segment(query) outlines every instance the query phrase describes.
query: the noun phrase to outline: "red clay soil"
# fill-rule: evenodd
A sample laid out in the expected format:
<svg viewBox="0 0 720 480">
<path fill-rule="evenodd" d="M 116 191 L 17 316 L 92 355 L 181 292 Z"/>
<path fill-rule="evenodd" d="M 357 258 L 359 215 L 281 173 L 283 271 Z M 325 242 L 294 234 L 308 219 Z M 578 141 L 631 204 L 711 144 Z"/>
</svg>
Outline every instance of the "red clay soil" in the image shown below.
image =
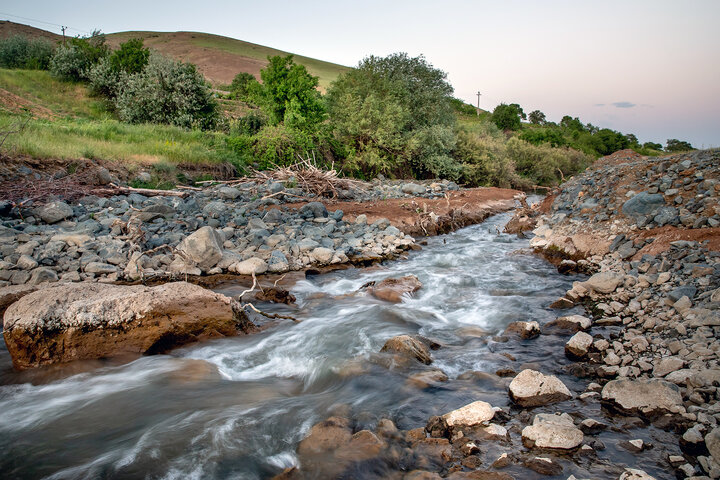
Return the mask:
<svg viewBox="0 0 720 480">
<path fill-rule="evenodd" d="M 707 241 L 706 247 L 712 251 L 720 251 L 720 228 L 684 229 L 671 226 L 666 226 L 648 230 L 644 230 L 638 233 L 638 238 L 654 238 L 655 240 L 650 244 L 645 246 L 637 252 L 633 258 L 638 260 L 644 254 L 656 255 L 669 249 L 671 242 L 681 240 L 702 242 Z"/>
<path fill-rule="evenodd" d="M 391 224 L 407 234 L 418 236 L 434 235 L 451 231 L 469 225 L 479 223 L 491 215 L 510 210 L 515 206 L 514 196 L 522 193 L 516 190 L 493 188 L 478 188 L 449 192 L 449 198 L 429 199 L 420 197 L 382 200 L 371 202 L 352 202 L 329 200 L 321 200 L 331 212 L 340 208 L 344 213 L 344 220 L 353 221 L 361 214 L 367 215 L 368 224 L 385 217 Z M 433 212 L 439 217 L 436 223 L 429 219 L 429 212 Z M 286 204 L 291 208 L 301 208 L 304 203 Z"/>
</svg>

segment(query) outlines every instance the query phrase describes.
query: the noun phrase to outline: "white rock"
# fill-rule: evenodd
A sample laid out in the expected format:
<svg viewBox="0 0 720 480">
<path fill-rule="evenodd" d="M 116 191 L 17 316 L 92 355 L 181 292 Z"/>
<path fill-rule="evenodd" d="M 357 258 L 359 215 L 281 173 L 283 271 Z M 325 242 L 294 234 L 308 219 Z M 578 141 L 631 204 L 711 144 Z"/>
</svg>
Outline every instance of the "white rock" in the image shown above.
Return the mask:
<svg viewBox="0 0 720 480">
<path fill-rule="evenodd" d="M 556 377 L 551 375 L 545 375 L 535 370 L 527 369 L 521 372 L 514 378 L 510 384 L 509 389 L 510 398 L 519 405 L 525 407 L 539 406 L 562 401 L 572 398 L 571 394 L 567 387 Z"/>
<path fill-rule="evenodd" d="M 585 332 L 579 331 L 569 339 L 565 346 L 565 353 L 574 357 L 581 358 L 587 355 L 589 349 L 593 343 L 593 337 Z"/>
<path fill-rule="evenodd" d="M 330 249 L 323 247 L 316 247 L 311 253 L 312 258 L 316 261 L 320 263 L 325 264 L 330 263 L 334 255 L 334 251 Z"/>
<path fill-rule="evenodd" d="M 482 401 L 477 401 L 443 415 L 443 418 L 448 426 L 473 426 L 487 422 L 494 417 L 495 411 L 489 403 Z"/>
<path fill-rule="evenodd" d="M 522 436 L 523 444 L 529 448 L 541 448 L 571 450 L 577 447 L 582 443 L 584 436 L 581 430 L 575 427 L 572 417 L 565 413 L 560 414 L 539 414 L 534 417 L 533 424 L 524 428 L 522 432 Z"/>
<path fill-rule="evenodd" d="M 612 380 L 603 387 L 602 394 L 602 401 L 610 405 L 623 413 L 633 415 L 641 414 L 649 417 L 669 413 L 684 412 L 682 396 L 677 386 L 664 380 L 654 378 L 647 380 L 634 380 L 626 379 Z"/>
<path fill-rule="evenodd" d="M 252 275 L 253 273 L 257 275 L 262 274 L 268 271 L 268 266 L 266 262 L 261 259 L 256 257 L 252 257 L 244 261 L 236 263 L 230 266 L 229 270 L 235 273 L 243 275 Z"/>
</svg>

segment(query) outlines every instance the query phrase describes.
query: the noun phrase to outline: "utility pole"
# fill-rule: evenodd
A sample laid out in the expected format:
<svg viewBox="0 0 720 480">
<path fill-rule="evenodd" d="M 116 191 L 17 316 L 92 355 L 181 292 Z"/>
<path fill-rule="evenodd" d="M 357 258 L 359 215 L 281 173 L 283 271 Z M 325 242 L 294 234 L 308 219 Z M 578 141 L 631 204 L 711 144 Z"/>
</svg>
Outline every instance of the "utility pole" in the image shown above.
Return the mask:
<svg viewBox="0 0 720 480">
<path fill-rule="evenodd" d="M 481 94 L 479 90 L 476 95 L 477 95 L 478 98 L 477 103 L 477 110 L 476 110 L 478 117 L 480 114 L 480 98 Z"/>
<path fill-rule="evenodd" d="M 61 26 L 61 28 L 63 36 L 63 45 L 65 45 L 65 32 L 67 28 L 66 26 Z"/>
</svg>

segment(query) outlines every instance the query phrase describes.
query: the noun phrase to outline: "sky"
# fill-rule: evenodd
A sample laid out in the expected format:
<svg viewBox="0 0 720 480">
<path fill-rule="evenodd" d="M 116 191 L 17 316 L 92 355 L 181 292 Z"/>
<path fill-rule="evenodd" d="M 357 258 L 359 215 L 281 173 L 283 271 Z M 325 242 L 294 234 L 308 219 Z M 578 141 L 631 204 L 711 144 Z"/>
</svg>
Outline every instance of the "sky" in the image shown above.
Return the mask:
<svg viewBox="0 0 720 480">
<path fill-rule="evenodd" d="M 412 56 L 423 55 L 434 66 L 446 72 L 457 97 L 475 105 L 480 91 L 480 107 L 491 111 L 500 102 L 520 104 L 527 113 L 538 108 L 556 123 L 566 114 L 597 126 L 634 134 L 642 141 L 664 142 L 669 138 L 677 138 L 705 148 L 720 146 L 720 0 L 582 0 L 504 1 L 420 0 L 321 0 L 149 1 L 3 0 L 0 4 L 0 17 L 60 33 L 59 25 L 69 26 L 68 34 L 83 34 L 98 28 L 107 33 L 130 30 L 197 31 L 223 35 L 353 67 L 365 56 L 405 52 Z"/>
</svg>

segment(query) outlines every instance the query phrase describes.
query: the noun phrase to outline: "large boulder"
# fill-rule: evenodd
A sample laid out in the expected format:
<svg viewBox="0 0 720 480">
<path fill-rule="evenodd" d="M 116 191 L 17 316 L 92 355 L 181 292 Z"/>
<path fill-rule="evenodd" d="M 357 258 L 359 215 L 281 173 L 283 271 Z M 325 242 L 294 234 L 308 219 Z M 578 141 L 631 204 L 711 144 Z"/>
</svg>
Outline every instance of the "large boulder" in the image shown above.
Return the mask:
<svg viewBox="0 0 720 480">
<path fill-rule="evenodd" d="M 652 214 L 654 212 L 665 203 L 663 195 L 658 193 L 652 194 L 645 192 L 641 192 L 629 199 L 623 204 L 622 211 L 625 215 L 632 216 L 644 216 Z"/>
<path fill-rule="evenodd" d="M 511 382 L 509 388 L 509 394 L 511 399 L 517 404 L 523 407 L 531 407 L 550 404 L 567 400 L 573 397 L 567 387 L 556 377 L 551 375 L 545 375 L 540 372 L 530 369 L 526 369 L 519 373 Z"/>
<path fill-rule="evenodd" d="M 624 277 L 621 274 L 613 272 L 601 272 L 593 275 L 587 280 L 580 284 L 588 290 L 603 294 L 608 294 L 614 292 L 617 287 L 622 283 Z"/>
<path fill-rule="evenodd" d="M 248 331 L 253 326 L 242 311 L 233 308 L 232 300 L 228 297 L 185 282 L 175 282 L 156 287 L 111 285 L 99 283 L 63 284 L 27 294 L 7 309 L 4 316 L 4 338 L 15 367 L 21 369 L 82 359 L 92 359 L 124 354 L 148 354 L 164 352 L 175 346 L 206 338 L 236 335 L 242 331 Z"/>
<path fill-rule="evenodd" d="M 534 417 L 533 424 L 524 428 L 522 432 L 522 440 L 524 445 L 529 448 L 551 449 L 570 450 L 578 447 L 582 442 L 584 437 L 582 431 L 575 427 L 572 417 L 566 413 L 560 414 L 539 414 Z"/>
<path fill-rule="evenodd" d="M 374 286 L 370 287 L 369 292 L 377 298 L 395 303 L 400 303 L 402 299 L 402 294 L 409 294 L 413 293 L 421 288 L 422 284 L 416 276 L 412 275 L 398 278 L 389 278 L 376 283 Z"/>
<path fill-rule="evenodd" d="M 44 223 L 53 224 L 70 217 L 73 215 L 73 209 L 67 203 L 60 201 L 55 201 L 39 207 L 34 212 L 41 218 Z"/>
<path fill-rule="evenodd" d="M 680 413 L 685 411 L 682 396 L 677 385 L 664 380 L 654 378 L 652 379 L 619 379 L 608 382 L 602 389 L 601 398 L 603 403 L 622 413 L 630 415 L 641 415 L 647 417 L 652 417 L 669 413 Z"/>
<path fill-rule="evenodd" d="M 398 354 L 409 359 L 414 359 L 427 365 L 433 362 L 428 346 L 421 339 L 408 335 L 399 335 L 386 341 L 380 352 L 386 352 Z"/>
<path fill-rule="evenodd" d="M 224 240 L 221 234 L 208 225 L 199 229 L 187 237 L 178 245 L 177 249 L 181 257 L 187 262 L 189 261 L 202 270 L 207 271 L 216 265 L 222 257 L 223 253 L 223 244 Z"/>
</svg>

